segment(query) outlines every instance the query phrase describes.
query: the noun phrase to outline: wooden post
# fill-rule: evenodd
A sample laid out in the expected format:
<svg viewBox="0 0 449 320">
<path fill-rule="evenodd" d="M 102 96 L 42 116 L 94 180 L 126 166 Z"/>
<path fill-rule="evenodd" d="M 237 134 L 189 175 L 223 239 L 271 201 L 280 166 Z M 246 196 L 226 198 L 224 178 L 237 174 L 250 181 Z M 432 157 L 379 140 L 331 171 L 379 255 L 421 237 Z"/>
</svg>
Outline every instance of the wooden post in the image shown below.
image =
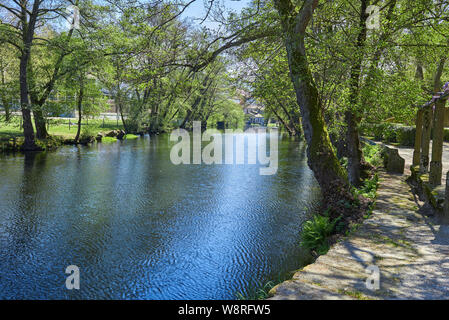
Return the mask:
<svg viewBox="0 0 449 320">
<path fill-rule="evenodd" d="M 423 113 L 423 126 L 421 146 L 420 169 L 420 173 L 423 174 L 428 173 L 429 163 L 430 136 L 431 136 L 432 121 L 433 111 L 431 106 L 425 109 Z"/>
<path fill-rule="evenodd" d="M 422 135 L 423 127 L 423 111 L 422 109 L 418 109 L 416 117 L 416 125 L 415 140 L 413 158 L 413 166 L 419 166 L 420 162 L 421 148 Z"/>
<path fill-rule="evenodd" d="M 444 209 L 443 213 L 444 217 L 444 220 L 446 220 L 446 222 L 449 222 L 449 172 L 448 170 L 446 177 L 446 183 L 445 194 Z"/>
<path fill-rule="evenodd" d="M 433 187 L 441 185 L 442 173 L 442 156 L 443 148 L 444 128 L 444 124 L 445 108 L 446 100 L 438 100 L 435 105 L 435 117 L 433 134 L 432 155 L 432 160 L 430 164 L 429 184 Z"/>
</svg>

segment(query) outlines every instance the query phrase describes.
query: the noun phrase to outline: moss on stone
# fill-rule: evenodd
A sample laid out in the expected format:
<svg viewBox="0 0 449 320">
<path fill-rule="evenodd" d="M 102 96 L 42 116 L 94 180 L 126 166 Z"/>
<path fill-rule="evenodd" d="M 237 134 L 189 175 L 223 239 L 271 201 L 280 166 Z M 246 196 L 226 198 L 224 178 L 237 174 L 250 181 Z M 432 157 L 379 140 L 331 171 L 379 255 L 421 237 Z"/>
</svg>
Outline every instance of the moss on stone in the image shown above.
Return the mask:
<svg viewBox="0 0 449 320">
<path fill-rule="evenodd" d="M 340 289 L 339 288 L 338 293 L 352 297 L 359 300 L 370 300 L 372 299 L 366 296 L 361 292 L 356 290 L 352 290 Z"/>
</svg>

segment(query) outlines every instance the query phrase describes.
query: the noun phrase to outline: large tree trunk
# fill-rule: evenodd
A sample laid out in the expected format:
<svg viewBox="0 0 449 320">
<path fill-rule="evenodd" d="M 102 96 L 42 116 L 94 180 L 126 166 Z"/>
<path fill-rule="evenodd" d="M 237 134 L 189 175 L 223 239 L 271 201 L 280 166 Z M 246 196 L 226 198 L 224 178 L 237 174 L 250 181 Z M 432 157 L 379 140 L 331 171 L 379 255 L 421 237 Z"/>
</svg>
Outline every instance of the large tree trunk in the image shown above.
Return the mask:
<svg viewBox="0 0 449 320">
<path fill-rule="evenodd" d="M 5 121 L 6 123 L 10 122 L 11 118 L 11 113 L 10 108 L 8 104 L 8 102 L 6 98 L 2 97 L 2 103 L 5 113 Z"/>
<path fill-rule="evenodd" d="M 275 4 L 281 18 L 281 22 L 285 36 L 286 46 L 291 79 L 293 83 L 297 99 L 298 104 L 301 110 L 303 131 L 308 145 L 307 149 L 308 161 L 308 165 L 313 171 L 314 175 L 320 186 L 324 197 L 324 202 L 330 202 L 337 194 L 340 195 L 348 196 L 348 182 L 346 174 L 343 169 L 338 160 L 330 140 L 323 116 L 323 109 L 321 100 L 310 70 L 306 54 L 304 39 L 307 26 L 313 14 L 314 10 L 318 4 L 318 0 L 306 0 L 303 5 L 299 13 L 295 14 L 296 8 L 289 0 L 275 0 Z"/>
<path fill-rule="evenodd" d="M 84 94 L 84 88 L 82 84 L 81 84 L 79 93 L 77 101 L 78 116 L 77 133 L 75 139 L 76 144 L 79 140 L 80 135 L 81 131 L 82 117 L 82 105 Z"/>
<path fill-rule="evenodd" d="M 29 151 L 36 150 L 37 148 L 35 141 L 34 131 L 32 123 L 30 106 L 28 94 L 27 75 L 27 69 L 29 53 L 27 53 L 26 47 L 20 59 L 20 96 L 21 108 L 23 120 L 23 126 L 25 141 L 23 147 L 23 151 Z"/>
<path fill-rule="evenodd" d="M 130 133 L 128 129 L 128 127 L 125 120 L 123 112 L 123 107 L 121 97 L 120 95 L 117 100 L 116 98 L 116 103 L 118 110 L 118 111 L 120 114 L 121 119 L 125 133 Z"/>
<path fill-rule="evenodd" d="M 26 2 L 22 1 L 20 3 L 21 8 L 20 11 L 21 33 L 23 45 L 22 52 L 20 58 L 20 73 L 19 77 L 20 87 L 20 97 L 23 122 L 23 126 L 25 141 L 22 149 L 25 151 L 39 150 L 35 143 L 35 139 L 31 116 L 31 112 L 29 96 L 28 79 L 27 77 L 28 65 L 30 59 L 32 42 L 33 40 L 35 27 L 38 16 L 39 6 L 42 2 L 37 0 L 35 0 L 33 4 L 31 13 L 26 9 Z M 29 21 L 27 21 L 27 16 L 29 13 Z"/>
<path fill-rule="evenodd" d="M 34 120 L 36 129 L 36 138 L 41 139 L 46 139 L 49 135 L 47 131 L 45 117 L 44 119 L 43 113 L 41 109 L 41 106 L 37 106 L 33 111 Z"/>
<path fill-rule="evenodd" d="M 196 98 L 190 109 L 188 109 L 185 117 L 183 121 L 180 126 L 180 128 L 185 129 L 186 129 L 188 123 L 189 123 L 192 116 L 195 110 L 201 101 L 202 99 L 202 97 L 200 96 Z"/>
<path fill-rule="evenodd" d="M 36 85 L 35 82 L 35 78 L 32 66 L 32 64 L 29 64 L 27 74 L 28 84 L 29 98 L 33 107 L 33 115 L 36 132 L 36 139 L 46 139 L 48 136 L 46 125 L 46 121 L 44 117 L 42 109 L 45 102 L 46 98 L 39 99 L 36 91 L 35 90 Z"/>
<path fill-rule="evenodd" d="M 346 141 L 348 164 L 348 175 L 350 183 L 356 186 L 360 185 L 361 170 L 362 158 L 363 154 L 361 149 L 359 136 L 357 110 L 360 87 L 359 85 L 361 72 L 362 62 L 364 55 L 363 51 L 365 44 L 367 32 L 367 28 L 366 25 L 368 17 L 366 13 L 368 2 L 367 0 L 361 0 L 360 16 L 359 25 L 360 31 L 357 39 L 355 60 L 351 68 L 350 81 L 349 107 L 345 114 L 345 121 L 347 126 L 346 137 Z"/>
</svg>

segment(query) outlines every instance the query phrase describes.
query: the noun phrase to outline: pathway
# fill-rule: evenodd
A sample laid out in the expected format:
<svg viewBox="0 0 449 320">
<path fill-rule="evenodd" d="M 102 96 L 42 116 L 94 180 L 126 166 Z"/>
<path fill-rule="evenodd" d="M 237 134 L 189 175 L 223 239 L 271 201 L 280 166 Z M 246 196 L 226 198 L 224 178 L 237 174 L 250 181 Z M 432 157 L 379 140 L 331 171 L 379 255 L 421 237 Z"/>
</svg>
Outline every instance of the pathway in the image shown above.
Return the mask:
<svg viewBox="0 0 449 320">
<path fill-rule="evenodd" d="M 407 175 L 391 175 L 380 171 L 380 182 L 376 204 L 373 214 L 353 234 L 334 245 L 327 254 L 319 257 L 314 263 L 295 273 L 293 278 L 280 284 L 271 291 L 274 300 L 293 299 L 449 299 L 449 226 L 436 225 L 432 219 L 417 213 L 418 208 L 422 203 L 417 204 L 405 180 Z M 380 289 L 375 291 L 367 288 L 365 283 L 368 276 L 366 268 L 372 264 L 380 268 Z M 407 150 L 400 150 L 401 154 Z"/>
</svg>

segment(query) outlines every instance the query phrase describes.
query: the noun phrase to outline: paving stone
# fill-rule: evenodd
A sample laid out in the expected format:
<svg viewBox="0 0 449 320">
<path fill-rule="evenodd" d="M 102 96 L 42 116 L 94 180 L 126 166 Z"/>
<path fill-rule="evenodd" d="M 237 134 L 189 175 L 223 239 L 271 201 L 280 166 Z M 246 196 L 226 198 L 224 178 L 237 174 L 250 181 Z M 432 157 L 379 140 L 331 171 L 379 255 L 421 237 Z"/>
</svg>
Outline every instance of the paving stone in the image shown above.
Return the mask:
<svg viewBox="0 0 449 320">
<path fill-rule="evenodd" d="M 406 176 L 380 172 L 380 182 L 376 204 L 372 216 L 353 234 L 333 246 L 326 255 L 321 256 L 312 264 L 295 273 L 293 279 L 282 283 L 271 290 L 272 298 L 277 300 L 294 299 L 449 299 L 449 226 L 437 224 L 437 221 L 418 213 L 419 208 L 423 203 L 416 203 L 409 187 L 405 182 Z M 380 290 L 368 289 L 365 283 L 368 276 L 366 269 L 370 265 L 376 265 L 380 271 Z"/>
</svg>

